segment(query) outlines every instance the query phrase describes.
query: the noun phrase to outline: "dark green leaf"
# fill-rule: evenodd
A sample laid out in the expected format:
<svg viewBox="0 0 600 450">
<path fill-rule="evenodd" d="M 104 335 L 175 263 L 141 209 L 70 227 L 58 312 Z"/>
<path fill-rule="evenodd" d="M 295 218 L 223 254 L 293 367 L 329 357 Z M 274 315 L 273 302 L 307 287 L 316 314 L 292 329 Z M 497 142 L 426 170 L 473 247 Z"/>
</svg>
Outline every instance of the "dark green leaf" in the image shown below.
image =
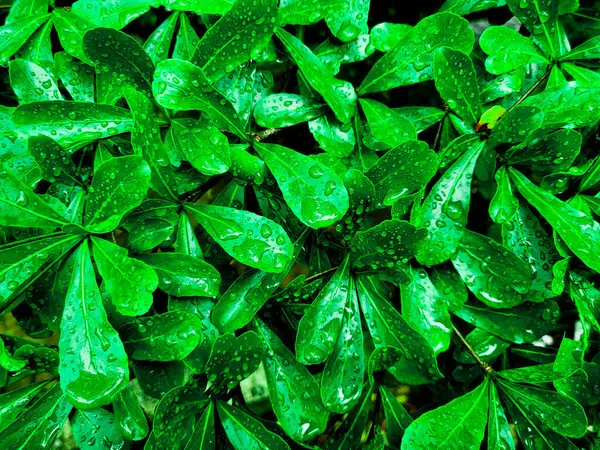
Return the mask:
<svg viewBox="0 0 600 450">
<path fill-rule="evenodd" d="M 73 419 L 72 426 L 74 436 L 79 448 L 83 450 L 99 450 L 109 448 L 119 448 L 124 445 L 124 441 L 120 431 L 111 412 L 99 408 L 86 411 L 78 410 Z"/>
</svg>

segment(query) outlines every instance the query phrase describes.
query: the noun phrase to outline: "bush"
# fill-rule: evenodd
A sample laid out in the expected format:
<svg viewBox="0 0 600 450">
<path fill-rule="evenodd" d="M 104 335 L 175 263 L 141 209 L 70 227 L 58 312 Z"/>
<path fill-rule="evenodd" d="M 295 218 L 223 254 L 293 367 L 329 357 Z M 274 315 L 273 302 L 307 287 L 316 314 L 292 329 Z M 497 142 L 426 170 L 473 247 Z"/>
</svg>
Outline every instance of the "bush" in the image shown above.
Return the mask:
<svg viewBox="0 0 600 450">
<path fill-rule="evenodd" d="M 447 0 L 444 4 L 346 0 L 81 0 L 68 6 L 44 0 L 15 0 L 0 31 L 0 62 L 6 90 L 0 110 L 0 312 L 3 318 L 0 352 L 0 438 L 1 448 L 288 449 L 488 449 L 492 450 L 598 448 L 600 292 L 594 286 L 600 270 L 600 161 L 597 155 L 600 114 L 598 9 L 580 6 L 577 0 Z"/>
</svg>

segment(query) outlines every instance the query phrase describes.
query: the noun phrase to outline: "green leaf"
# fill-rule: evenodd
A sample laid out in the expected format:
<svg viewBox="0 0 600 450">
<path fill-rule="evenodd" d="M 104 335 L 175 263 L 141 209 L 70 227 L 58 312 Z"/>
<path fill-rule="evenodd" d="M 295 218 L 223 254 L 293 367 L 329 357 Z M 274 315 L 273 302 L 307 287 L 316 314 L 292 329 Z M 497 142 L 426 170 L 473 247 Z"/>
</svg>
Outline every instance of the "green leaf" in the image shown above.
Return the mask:
<svg viewBox="0 0 600 450">
<path fill-rule="evenodd" d="M 397 147 L 401 144 L 408 141 L 413 141 L 417 139 L 417 134 L 415 129 L 411 122 L 395 112 L 395 111 L 376 101 L 367 99 L 360 99 L 360 103 L 367 120 L 371 132 L 374 137 L 391 148 Z"/>
<path fill-rule="evenodd" d="M 262 98 L 256 105 L 254 112 L 254 117 L 258 125 L 267 128 L 280 128 L 287 127 L 311 120 L 325 113 L 325 109 L 323 104 L 315 98 L 310 98 L 299 95 L 280 93 L 281 94 L 273 94 Z"/>
<path fill-rule="evenodd" d="M 442 110 L 435 107 L 419 106 L 408 106 L 393 109 L 398 114 L 407 119 L 412 123 L 418 134 L 442 120 L 446 113 Z"/>
<path fill-rule="evenodd" d="M 135 88 L 147 96 L 152 98 L 152 80 L 154 72 L 154 64 L 146 52 L 135 39 L 122 32 L 109 28 L 97 28 L 86 32 L 83 41 L 83 48 L 87 57 L 93 64 L 97 73 L 105 74 L 110 76 L 110 82 L 119 86 L 129 85 Z"/>
<path fill-rule="evenodd" d="M 508 381 L 498 380 L 498 386 L 502 393 L 539 420 L 544 422 L 544 425 L 556 432 L 564 436 L 571 437 L 582 437 L 586 432 L 587 424 L 587 420 L 584 409 L 573 399 L 565 395 L 552 391 L 531 386 L 519 385 Z"/>
<path fill-rule="evenodd" d="M 522 35 L 517 31 L 511 28 L 504 26 L 491 26 L 484 31 L 480 39 L 480 45 L 482 49 L 488 56 L 485 62 L 486 70 L 491 73 L 497 75 L 503 74 L 531 63 L 550 63 L 538 47 L 528 38 Z"/>
<path fill-rule="evenodd" d="M 467 322 L 505 340 L 519 344 L 532 342 L 546 334 L 555 327 L 560 314 L 560 310 L 556 302 L 549 299 L 542 303 L 528 303 L 509 309 L 502 310 L 485 308 L 480 306 L 466 305 L 459 309 L 453 309 L 453 313 Z"/>
<path fill-rule="evenodd" d="M 63 97 L 51 74 L 43 68 L 33 62 L 22 59 L 16 59 L 9 62 L 9 66 L 10 84 L 21 104 L 30 103 L 40 101 L 59 100 L 63 100 Z"/>
<path fill-rule="evenodd" d="M 259 336 L 254 331 L 249 331 L 236 338 L 233 334 L 225 334 L 217 337 L 212 345 L 210 356 L 206 364 L 205 371 L 211 384 L 210 389 L 214 392 L 223 391 L 225 386 L 227 390 L 233 389 L 240 381 L 249 377 L 258 367 L 264 355 L 264 344 Z"/>
<path fill-rule="evenodd" d="M 247 211 L 240 211 L 233 208 L 202 204 L 187 204 L 186 208 L 220 246 L 230 255 L 241 263 L 266 271 L 278 273 L 284 271 L 292 258 L 293 246 L 284 229 L 278 224 L 269 219 Z"/>
<path fill-rule="evenodd" d="M 138 361 L 132 361 L 134 372 L 142 390 L 146 394 L 157 398 L 161 398 L 172 389 L 182 386 L 185 382 L 187 378 L 186 371 L 186 366 L 181 362 L 177 361 L 166 363 L 162 363 Z"/>
<path fill-rule="evenodd" d="M 6 17 L 5 24 L 10 24 L 25 18 L 32 16 L 46 14 L 48 9 L 48 0 L 14 0 L 9 10 L 8 16 Z"/>
<path fill-rule="evenodd" d="M 125 156 L 108 160 L 101 165 L 93 178 L 84 216 L 84 225 L 86 229 L 95 233 L 104 233 L 109 232 L 117 228 L 123 216 L 141 204 L 149 188 L 150 180 L 150 169 L 147 163 L 137 156 Z"/>
<path fill-rule="evenodd" d="M 288 24 L 297 25 L 309 25 L 317 22 L 326 17 L 328 17 L 335 13 L 339 8 L 343 8 L 346 4 L 346 0 L 329 0 L 325 1 L 315 0 L 281 0 L 279 3 L 279 15 L 278 20 L 281 26 Z"/>
<path fill-rule="evenodd" d="M 525 3 L 518 0 L 505 0 L 508 6 L 515 16 L 527 29 L 534 37 L 540 46 L 544 48 L 545 52 L 553 58 L 557 55 L 560 46 L 557 23 L 558 9 L 557 4 L 559 0 L 534 0 Z"/>
<path fill-rule="evenodd" d="M 437 159 L 434 153 L 425 142 L 413 140 L 402 144 L 398 147 L 389 151 L 366 171 L 365 175 L 373 182 L 377 196 L 377 204 L 379 208 L 391 205 L 397 201 L 420 190 L 428 183 L 435 173 L 437 166 Z"/>
<path fill-rule="evenodd" d="M 54 60 L 56 67 L 56 72 L 65 87 L 73 99 L 77 102 L 94 102 L 94 72 L 91 67 L 75 59 L 66 52 L 59 52 L 54 55 Z"/>
<path fill-rule="evenodd" d="M 520 367 L 511 369 L 505 369 L 497 372 L 498 376 L 511 382 L 518 383 L 524 383 L 528 384 L 541 385 L 559 380 L 563 380 L 577 374 L 578 376 L 583 374 L 585 377 L 585 373 L 582 369 L 576 368 L 571 368 L 567 370 L 557 370 L 552 362 L 533 366 Z"/>
<path fill-rule="evenodd" d="M 405 409 L 393 395 L 391 391 L 386 386 L 380 386 L 379 390 L 381 397 L 381 401 L 383 406 L 386 423 L 386 433 L 388 440 L 391 445 L 399 448 L 402 438 L 406 430 L 413 420 Z"/>
<path fill-rule="evenodd" d="M 178 225 L 176 239 L 173 246 L 176 252 L 193 256 L 200 259 L 203 259 L 202 249 L 195 234 L 194 229 L 187 214 L 183 213 L 180 217 Z"/>
<path fill-rule="evenodd" d="M 119 394 L 113 403 L 114 417 L 116 423 L 122 435 L 127 439 L 136 441 L 142 439 L 148 435 L 148 423 L 141 407 L 137 396 L 131 388 L 125 387 Z"/>
<path fill-rule="evenodd" d="M 465 304 L 468 298 L 468 294 L 467 289 L 457 272 L 449 268 L 436 266 L 430 275 L 430 278 L 436 289 L 446 300 L 449 310 L 460 308 Z"/>
<path fill-rule="evenodd" d="M 53 9 L 53 21 L 61 44 L 65 52 L 77 58 L 86 63 L 92 63 L 88 59 L 83 48 L 83 39 L 86 32 L 91 29 L 96 28 L 95 24 L 72 12 L 59 8 Z"/>
<path fill-rule="evenodd" d="M 325 17 L 326 22 L 331 31 L 334 36 L 344 42 L 354 41 L 359 35 L 368 33 L 368 27 L 367 22 L 369 15 L 369 11 L 371 0 L 349 0 L 344 7 L 339 8 L 332 14 Z"/>
<path fill-rule="evenodd" d="M 365 369 L 364 339 L 357 294 L 353 278 L 350 278 L 347 301 L 343 308 L 343 320 L 341 329 L 332 352 L 325 365 L 321 382 L 321 398 L 326 408 L 337 413 L 345 413 L 355 408 L 362 394 L 364 373 Z"/>
<path fill-rule="evenodd" d="M 47 382 L 35 382 L 4 393 L 0 397 L 0 431 L 10 426 L 19 415 L 26 410 L 27 406 L 34 397 L 40 392 L 42 388 L 47 387 Z"/>
<path fill-rule="evenodd" d="M 76 249 L 71 281 L 67 295 L 61 325 L 61 332 L 59 340 L 59 352 L 61 363 L 59 370 L 61 388 L 71 403 L 81 409 L 92 409 L 112 402 L 128 381 L 129 377 L 128 359 L 119 336 L 108 321 L 102 302 L 89 252 L 89 245 L 86 241 Z"/>
<path fill-rule="evenodd" d="M 589 363 L 583 360 L 582 342 L 572 340 L 564 337 L 561 342 L 559 350 L 553 365 L 556 372 L 563 373 L 574 373 L 573 376 L 562 379 L 555 380 L 553 383 L 557 391 L 574 399 L 584 407 L 596 405 L 600 402 L 600 395 L 593 387 L 597 381 L 600 374 L 600 365 L 594 362 Z"/>
<path fill-rule="evenodd" d="M 19 135 L 25 138 L 36 135 L 43 134 L 53 139 L 65 148 L 75 147 L 80 148 L 94 141 L 114 135 L 130 131 L 132 127 L 132 120 L 128 110 L 118 107 L 109 105 L 63 101 L 47 101 L 27 104 L 17 107 L 13 115 L 14 124 Z"/>
<path fill-rule="evenodd" d="M 466 341 L 478 356 L 485 362 L 492 363 L 503 353 L 510 347 L 510 343 L 479 328 L 476 328 L 465 337 Z M 464 345 L 456 348 L 453 357 L 459 362 L 465 364 L 478 364 Z"/>
<path fill-rule="evenodd" d="M 77 15 L 101 27 L 120 29 L 135 19 L 148 11 L 152 7 L 157 7 L 159 2 L 155 0 L 108 0 L 104 1 L 100 9 L 94 0 L 79 0 L 72 4 L 72 12 Z"/>
<path fill-rule="evenodd" d="M 503 408 L 496 388 L 495 383 L 490 383 L 489 398 L 488 433 L 487 442 L 488 450 L 515 450 L 515 440 Z"/>
<path fill-rule="evenodd" d="M 102 239 L 92 237 L 93 253 L 96 264 L 112 302 L 120 314 L 128 316 L 142 315 L 149 311 L 153 301 L 152 293 L 158 286 L 158 278 L 153 269 L 141 261 L 128 257 L 128 252 L 123 248 Z"/>
<path fill-rule="evenodd" d="M 73 236 L 57 233 L 6 244 L 0 246 L 0 300 L 0 312 L 4 315 L 24 299 L 18 297 L 34 283 L 43 276 L 52 268 L 81 240 L 81 236 Z"/>
<path fill-rule="evenodd" d="M 68 154 L 69 153 L 52 139 L 44 135 L 31 136 L 28 141 L 28 152 L 34 159 L 41 170 L 42 177 L 50 182 L 61 181 L 67 184 L 80 184 L 77 168 Z"/>
<path fill-rule="evenodd" d="M 402 358 L 388 370 L 398 381 L 415 385 L 420 384 L 425 384 L 440 377 L 433 349 L 422 335 L 413 329 L 393 307 L 385 297 L 387 289 L 381 281 L 374 277 L 358 277 L 357 282 L 358 294 L 362 311 L 374 342 L 375 348 L 394 347 L 400 351 Z"/>
<path fill-rule="evenodd" d="M 320 94 L 333 111 L 339 121 L 347 124 L 351 119 L 355 112 L 356 94 L 350 82 L 339 80 L 333 77 L 320 59 L 307 47 L 300 40 L 284 30 L 280 28 L 276 32 L 277 36 L 282 42 L 306 79 L 307 83 L 316 91 Z"/>
<path fill-rule="evenodd" d="M 255 320 L 252 327 L 262 338 L 265 344 L 266 351 L 263 361 L 269 393 L 269 397 L 274 412 L 280 424 L 286 433 L 296 441 L 305 441 L 311 439 L 323 433 L 327 425 L 329 414 L 321 402 L 318 383 L 305 366 L 299 363 L 291 352 L 281 341 L 279 337 L 260 320 Z"/>
<path fill-rule="evenodd" d="M 489 145 L 493 147 L 503 143 L 518 143 L 524 141 L 532 132 L 541 127 L 543 119 L 543 115 L 541 110 L 535 106 L 518 106 L 505 114 L 491 132 L 489 140 Z"/>
<path fill-rule="evenodd" d="M 519 172 L 511 168 L 510 173 L 515 184 L 520 193 L 550 224 L 571 249 L 586 265 L 595 270 L 600 270 L 600 264 L 599 260 L 600 250 L 598 246 L 600 242 L 600 225 L 595 221 L 578 210 L 535 185 Z"/>
<path fill-rule="evenodd" d="M 387 22 L 383 22 L 372 27 L 370 33 L 370 44 L 376 49 L 383 52 L 387 52 L 394 48 L 401 40 L 404 35 L 405 35 L 412 29 L 412 25 L 391 23 Z"/>
<path fill-rule="evenodd" d="M 357 232 L 350 245 L 351 255 L 354 264 L 360 266 L 366 266 L 373 270 L 389 269 L 401 271 L 408 268 L 407 263 L 414 255 L 418 244 L 425 236 L 424 231 L 416 228 L 407 221 L 393 219 L 384 221 L 378 225 L 367 230 Z"/>
<path fill-rule="evenodd" d="M 443 12 L 425 18 L 403 36 L 396 46 L 377 61 L 360 86 L 359 91 L 360 95 L 392 89 L 396 87 L 431 80 L 433 71 L 432 66 L 435 50 L 440 47 L 447 47 L 469 54 L 473 48 L 474 38 L 467 21 L 451 13 Z"/>
<path fill-rule="evenodd" d="M 503 246 L 485 236 L 470 231 L 466 231 L 458 247 L 458 251 L 452 260 L 453 265 L 471 292 L 481 301 L 492 308 L 511 308 L 522 303 L 526 299 L 520 294 L 526 294 L 531 286 L 531 275 L 525 263 L 516 255 Z"/>
<path fill-rule="evenodd" d="M 164 362 L 185 359 L 202 339 L 200 319 L 192 314 L 181 312 L 168 312 L 162 314 L 138 318 L 128 322 L 118 330 L 123 337 L 123 343 L 126 349 L 133 359 L 147 361 L 159 361 Z"/>
<path fill-rule="evenodd" d="M 298 325 L 298 330 L 295 347 L 297 360 L 306 365 L 323 363 L 327 360 L 333 351 L 343 326 L 344 314 L 344 309 L 349 297 L 350 281 L 350 257 L 346 258 L 304 314 Z"/>
<path fill-rule="evenodd" d="M 211 86 L 209 80 L 201 68 L 183 60 L 166 60 L 157 65 L 152 86 L 154 96 L 159 104 L 164 107 L 183 111 L 200 110 L 204 112 L 220 126 L 229 130 L 242 139 L 246 139 L 245 129 L 232 105 L 215 88 Z"/>
<path fill-rule="evenodd" d="M 513 193 L 510 178 L 505 166 L 503 166 L 495 173 L 495 178 L 497 185 L 496 191 L 489 207 L 489 212 L 490 216 L 494 222 L 500 224 L 509 223 L 516 213 L 519 207 L 519 202 Z"/>
<path fill-rule="evenodd" d="M 205 175 L 215 175 L 227 172 L 231 165 L 230 147 L 226 136 L 216 127 L 207 122 L 177 119 L 171 123 L 171 134 L 173 142 L 180 151 L 184 159 L 190 162 L 192 166 Z"/>
<path fill-rule="evenodd" d="M 144 44 L 143 48 L 150 58 L 153 64 L 156 64 L 163 60 L 167 59 L 171 45 L 171 43 L 175 30 L 179 14 L 175 12 L 168 17 L 162 24 L 158 26 L 148 38 Z"/>
<path fill-rule="evenodd" d="M 505 5 L 505 0 L 448 0 L 440 7 L 440 11 L 449 11 L 459 15 L 466 15 L 471 13 L 493 8 L 500 7 Z"/>
<path fill-rule="evenodd" d="M 191 60 L 199 41 L 199 39 L 186 14 L 179 14 L 179 26 L 173 51 L 173 59 L 179 59 L 187 61 Z"/>
<path fill-rule="evenodd" d="M 46 202 L 45 200 L 17 178 L 13 172 L 9 170 L 6 163 L 0 164 L 0 224 L 5 226 L 45 228 L 55 229 L 68 223 L 67 219 L 55 209 L 54 205 Z"/>
<path fill-rule="evenodd" d="M 206 32 L 198 44 L 190 62 L 202 69 L 212 84 L 228 72 L 232 71 L 235 67 L 252 59 L 256 59 L 264 47 L 269 43 L 275 29 L 277 17 L 277 2 L 273 0 L 239 0 L 234 3 L 232 8 L 224 14 L 219 21 Z"/>
<path fill-rule="evenodd" d="M 297 217 L 306 225 L 315 229 L 328 227 L 341 219 L 348 209 L 349 205 L 348 193 L 341 179 L 329 168 L 317 160 L 280 145 L 272 144 L 255 143 L 254 146 L 258 153 L 274 176 L 288 205 Z"/>
<path fill-rule="evenodd" d="M 192 256 L 176 253 L 161 252 L 157 253 L 139 255 L 135 257 L 153 268 L 158 276 L 159 288 L 165 292 L 179 297 L 202 296 L 214 296 L 218 294 L 221 281 L 221 277 L 218 271 L 214 267 L 202 260 Z"/>
<path fill-rule="evenodd" d="M 7 21 L 4 26 L 0 27 L 0 66 L 5 66 L 12 55 L 16 53 L 19 49 L 35 31 L 39 27 L 51 16 L 48 14 L 37 14 L 26 16 L 14 21 Z"/>
<path fill-rule="evenodd" d="M 72 405 L 67 401 L 57 382 L 51 388 L 47 390 L 6 428 L 0 432 L 0 441 L 9 448 L 21 450 L 31 448 L 42 449 L 51 448 L 72 409 Z"/>
<path fill-rule="evenodd" d="M 417 212 L 413 223 L 418 227 L 427 228 L 428 234 L 427 238 L 422 241 L 417 252 L 417 259 L 421 264 L 430 265 L 439 264 L 449 259 L 456 250 L 465 231 L 471 196 L 471 181 L 476 162 L 484 147 L 483 142 L 477 142 L 441 176 Z"/>
<path fill-rule="evenodd" d="M 450 317 L 444 296 L 439 292 L 429 278 L 427 272 L 423 269 L 410 268 L 407 272 L 411 275 L 409 283 L 400 285 L 402 312 L 402 316 L 412 328 L 420 333 L 429 343 L 433 349 L 435 354 L 439 354 L 449 348 L 452 329 Z"/>
<path fill-rule="evenodd" d="M 260 421 L 245 413 L 241 410 L 219 400 L 217 407 L 221 423 L 230 442 L 236 450 L 248 450 L 272 448 L 284 450 L 289 448 L 286 442 L 279 436 L 269 431 Z"/>
<path fill-rule="evenodd" d="M 479 448 L 483 440 L 487 421 L 488 403 L 488 392 L 489 382 L 487 378 L 472 391 L 432 411 L 425 413 L 412 423 L 406 430 L 402 443 L 402 450 L 415 449 L 442 449 L 463 447 L 468 448 Z"/>
<path fill-rule="evenodd" d="M 436 50 L 433 63 L 433 77 L 437 91 L 448 106 L 451 109 L 464 121 L 468 124 L 474 127 L 478 122 L 482 113 L 480 97 L 476 74 L 470 57 L 466 54 L 460 51 L 447 47 L 441 47 Z"/>
<path fill-rule="evenodd" d="M 73 418 L 72 427 L 75 440 L 81 450 L 98 450 L 108 448 L 119 448 L 124 445 L 124 440 L 116 423 L 112 413 L 100 408 L 87 411 L 78 410 Z"/>
</svg>

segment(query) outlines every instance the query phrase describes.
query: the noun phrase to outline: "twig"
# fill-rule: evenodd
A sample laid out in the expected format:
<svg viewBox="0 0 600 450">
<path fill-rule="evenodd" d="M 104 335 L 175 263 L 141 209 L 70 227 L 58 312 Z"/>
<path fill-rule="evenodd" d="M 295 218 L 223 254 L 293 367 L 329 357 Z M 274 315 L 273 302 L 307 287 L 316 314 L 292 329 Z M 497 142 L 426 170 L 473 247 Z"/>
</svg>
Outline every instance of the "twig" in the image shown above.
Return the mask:
<svg viewBox="0 0 600 450">
<path fill-rule="evenodd" d="M 440 121 L 433 145 L 432 150 L 435 151 L 438 144 L 441 138 L 441 134 L 444 122 L 447 116 L 447 115 L 448 114 L 444 115 Z"/>
<path fill-rule="evenodd" d="M 522 97 L 505 112 L 499 120 L 500 121 L 504 117 L 516 107 L 524 101 L 539 85 L 549 77 L 552 67 L 550 67 L 548 71 L 525 93 Z"/>
<path fill-rule="evenodd" d="M 279 129 L 270 128 L 259 132 L 248 133 L 256 142 L 260 142 L 264 140 L 270 136 L 275 134 L 279 132 L 281 130 Z"/>
<path fill-rule="evenodd" d="M 453 325 L 452 327 L 454 332 L 458 337 L 461 342 L 467 349 L 467 350 L 477 363 L 485 374 L 487 374 L 493 371 L 493 368 L 489 364 L 484 361 L 482 361 L 480 357 L 465 339 L 459 330 Z"/>
<path fill-rule="evenodd" d="M 332 272 L 338 269 L 340 267 L 338 266 L 334 267 L 333 267 L 322 272 L 314 275 L 305 279 L 304 283 L 306 283 Z"/>
</svg>

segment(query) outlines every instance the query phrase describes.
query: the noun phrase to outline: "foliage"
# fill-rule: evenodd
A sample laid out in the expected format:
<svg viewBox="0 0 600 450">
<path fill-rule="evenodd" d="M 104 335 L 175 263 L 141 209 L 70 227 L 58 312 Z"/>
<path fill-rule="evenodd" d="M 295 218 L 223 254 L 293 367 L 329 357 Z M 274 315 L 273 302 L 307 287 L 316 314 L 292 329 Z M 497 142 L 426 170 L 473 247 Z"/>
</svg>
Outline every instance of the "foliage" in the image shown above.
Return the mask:
<svg viewBox="0 0 600 450">
<path fill-rule="evenodd" d="M 600 289 L 600 160 L 598 156 L 600 111 L 600 9 L 575 0 L 450 0 L 407 7 L 404 2 L 359 0 L 77 0 L 66 5 L 46 0 L 14 0 L 10 8 L 0 8 L 0 82 L 4 85 L 0 115 L 0 444 L 5 449 L 50 449 L 58 438 L 82 449 L 384 449 L 600 449 Z"/>
</svg>

